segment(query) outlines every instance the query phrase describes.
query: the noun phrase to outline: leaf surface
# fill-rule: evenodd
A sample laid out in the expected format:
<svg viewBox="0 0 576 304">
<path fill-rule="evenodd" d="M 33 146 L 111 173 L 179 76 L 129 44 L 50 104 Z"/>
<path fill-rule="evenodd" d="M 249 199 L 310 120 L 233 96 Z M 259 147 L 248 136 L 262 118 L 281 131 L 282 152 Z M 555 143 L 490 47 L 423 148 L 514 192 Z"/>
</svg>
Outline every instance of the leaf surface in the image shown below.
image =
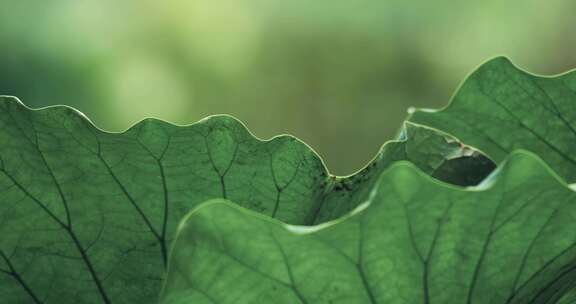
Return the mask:
<svg viewBox="0 0 576 304">
<path fill-rule="evenodd" d="M 375 176 L 393 161 L 400 159 L 412 160 L 425 171 L 459 184 L 477 183 L 494 166 L 486 158 L 449 137 L 429 129 L 412 125 L 406 129 L 407 134 L 403 140 L 387 144 L 371 165 L 353 177 L 343 178 L 331 176 L 316 153 L 292 136 L 281 136 L 265 141 L 255 138 L 241 123 L 229 116 L 214 116 L 188 126 L 177 126 L 153 119 L 144 120 L 123 133 L 109 133 L 98 129 L 76 110 L 61 106 L 35 110 L 27 108 L 14 98 L 0 97 L 0 247 L 0 294 L 6 303 L 153 303 L 157 299 L 167 260 L 169 246 L 177 224 L 184 215 L 203 201 L 214 198 L 225 198 L 237 202 L 241 206 L 291 224 L 308 224 L 330 220 L 347 212 L 364 200 Z M 472 170 L 461 165 L 461 160 L 477 163 L 484 171 Z"/>
<path fill-rule="evenodd" d="M 559 299 L 570 300 L 569 290 L 576 286 L 576 194 L 532 153 L 516 151 L 492 177 L 476 189 L 464 189 L 437 182 L 406 162 L 396 163 L 379 178 L 367 202 L 345 218 L 313 227 L 286 225 L 219 200 L 208 203 L 190 213 L 181 224 L 172 254 L 168 277 L 162 299 L 163 304 L 198 303 L 387 303 L 395 304 L 432 303 L 557 303 Z"/>
<path fill-rule="evenodd" d="M 466 79 L 447 108 L 438 111 L 417 110 L 409 120 L 442 130 L 455 136 L 464 142 L 478 148 L 488 154 L 495 161 L 500 162 L 514 149 L 526 149 L 539 155 L 555 170 L 568 181 L 576 181 L 576 117 L 576 72 L 570 72 L 553 77 L 543 77 L 528 73 L 514 66 L 507 58 L 498 57 L 482 65 Z"/>
</svg>

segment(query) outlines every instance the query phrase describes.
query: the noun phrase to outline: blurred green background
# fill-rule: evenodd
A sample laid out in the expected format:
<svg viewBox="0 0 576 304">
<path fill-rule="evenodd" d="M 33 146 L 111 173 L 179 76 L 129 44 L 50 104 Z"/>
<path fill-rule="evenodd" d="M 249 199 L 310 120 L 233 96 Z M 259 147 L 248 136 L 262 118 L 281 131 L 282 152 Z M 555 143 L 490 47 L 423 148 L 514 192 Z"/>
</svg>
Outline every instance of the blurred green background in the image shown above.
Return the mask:
<svg viewBox="0 0 576 304">
<path fill-rule="evenodd" d="M 54 0 L 48 1 L 0 0 L 0 94 L 15 95 L 28 105 L 34 107 L 63 104 L 75 107 L 91 118 L 99 127 L 112 131 L 121 131 L 142 118 L 153 116 L 181 124 L 191 123 L 210 114 L 225 113 L 239 117 L 257 136 L 265 138 L 282 133 L 290 133 L 304 140 L 323 156 L 332 173 L 350 174 L 371 159 L 385 140 L 394 138 L 409 107 L 440 107 L 446 104 L 458 85 L 471 70 L 494 55 L 507 55 L 518 65 L 534 73 L 555 74 L 576 67 L 576 1 L 535 0 L 431 1 L 371 0 L 204 0 L 170 1 Z"/>
</svg>

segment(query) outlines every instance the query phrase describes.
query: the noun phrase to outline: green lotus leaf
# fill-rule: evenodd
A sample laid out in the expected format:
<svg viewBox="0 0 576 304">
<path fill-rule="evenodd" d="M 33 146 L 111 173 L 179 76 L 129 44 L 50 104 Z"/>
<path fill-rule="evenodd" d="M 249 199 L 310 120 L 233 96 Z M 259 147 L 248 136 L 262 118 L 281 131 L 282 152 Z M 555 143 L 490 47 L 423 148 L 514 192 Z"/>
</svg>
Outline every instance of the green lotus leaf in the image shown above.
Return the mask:
<svg viewBox="0 0 576 304">
<path fill-rule="evenodd" d="M 229 116 L 214 116 L 188 126 L 176 126 L 156 119 L 146 119 L 122 133 L 109 133 L 96 128 L 86 117 L 71 108 L 59 106 L 36 110 L 28 109 L 13 97 L 0 97 L 0 249 L 0 291 L 3 303 L 156 303 L 167 262 L 168 252 L 177 224 L 185 214 L 205 200 L 216 198 L 227 198 L 246 208 L 291 224 L 310 224 L 330 220 L 347 212 L 364 200 L 376 175 L 398 159 L 413 161 L 425 171 L 458 184 L 472 184 L 481 180 L 494 165 L 480 154 L 445 135 L 424 127 L 408 125 L 404 139 L 386 144 L 371 165 L 354 176 L 343 178 L 330 175 L 315 152 L 294 137 L 281 136 L 265 141 L 255 138 L 240 122 Z"/>
<path fill-rule="evenodd" d="M 212 201 L 192 211 L 181 224 L 175 241 L 161 304 L 202 303 L 388 303 L 393 304 L 416 303 L 513 303 L 524 304 L 569 303 L 576 285 L 576 194 L 538 158 L 529 152 L 514 152 L 493 175 L 478 187 L 465 189 L 438 182 L 406 162 L 395 163 L 380 176 L 367 200 L 348 216 L 334 221 L 311 227 L 288 225 L 221 200 Z"/>
<path fill-rule="evenodd" d="M 550 77 L 539 76 L 525 72 L 512 64 L 507 58 L 498 57 L 482 65 L 466 79 L 447 108 L 438 111 L 424 110 L 416 110 L 409 120 L 442 130 L 455 136 L 464 142 L 480 149 L 497 162 L 501 162 L 514 149 L 524 149 L 534 152 L 544 159 L 552 168 L 569 181 L 576 181 L 576 117 L 576 72 L 568 72 L 561 75 Z"/>
</svg>

